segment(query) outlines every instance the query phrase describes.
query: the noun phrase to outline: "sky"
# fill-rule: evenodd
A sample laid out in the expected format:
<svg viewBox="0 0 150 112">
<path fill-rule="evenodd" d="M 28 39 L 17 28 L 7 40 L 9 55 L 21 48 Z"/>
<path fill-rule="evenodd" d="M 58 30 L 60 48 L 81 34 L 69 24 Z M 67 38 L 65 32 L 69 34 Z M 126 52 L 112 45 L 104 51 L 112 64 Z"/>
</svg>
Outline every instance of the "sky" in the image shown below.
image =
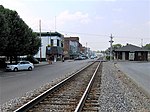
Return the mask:
<svg viewBox="0 0 150 112">
<path fill-rule="evenodd" d="M 119 44 L 126 45 L 127 43 L 139 46 L 144 45 L 150 43 L 150 0 L 0 0 L 0 4 L 9 9 L 17 11 L 20 16 L 31 29 L 36 32 L 39 32 L 39 20 L 41 20 L 41 28 L 42 32 L 51 32 L 56 31 L 62 34 L 66 37 L 78 36 L 80 42 L 83 46 L 88 47 L 92 50 L 106 50 L 110 45 L 109 41 L 111 33 L 113 37 L 113 44 Z"/>
</svg>

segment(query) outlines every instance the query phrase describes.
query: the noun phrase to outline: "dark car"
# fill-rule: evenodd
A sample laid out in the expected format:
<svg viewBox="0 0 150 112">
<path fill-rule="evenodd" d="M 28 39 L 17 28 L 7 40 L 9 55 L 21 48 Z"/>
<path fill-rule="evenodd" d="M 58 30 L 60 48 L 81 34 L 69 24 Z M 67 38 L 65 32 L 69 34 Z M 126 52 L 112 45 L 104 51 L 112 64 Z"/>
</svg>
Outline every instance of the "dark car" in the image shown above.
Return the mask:
<svg viewBox="0 0 150 112">
<path fill-rule="evenodd" d="M 85 60 L 87 58 L 84 56 L 80 56 L 76 58 L 74 59 L 76 60 Z"/>
</svg>

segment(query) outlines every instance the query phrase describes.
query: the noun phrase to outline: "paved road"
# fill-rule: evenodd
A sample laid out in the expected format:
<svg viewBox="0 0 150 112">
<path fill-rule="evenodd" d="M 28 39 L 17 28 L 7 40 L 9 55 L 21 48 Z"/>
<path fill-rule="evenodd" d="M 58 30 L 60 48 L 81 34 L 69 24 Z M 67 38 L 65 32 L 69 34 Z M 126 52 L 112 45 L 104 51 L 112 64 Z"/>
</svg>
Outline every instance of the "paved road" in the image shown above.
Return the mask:
<svg viewBox="0 0 150 112">
<path fill-rule="evenodd" d="M 150 62 L 117 62 L 118 65 L 120 69 L 124 72 L 131 78 L 141 87 L 150 95 Z"/>
<path fill-rule="evenodd" d="M 75 61 L 67 62 L 69 61 L 62 62 L 58 62 L 51 64 L 53 65 L 48 65 L 36 67 L 35 68 L 33 71 L 28 71 L 10 72 L 6 72 L 0 73 L 0 94 L 0 105 L 10 100 L 21 96 L 27 92 L 38 88 L 41 86 L 54 80 L 57 78 L 61 77 L 76 71 L 86 65 L 90 62 L 92 61 L 90 60 L 78 60 L 80 61 Z"/>
</svg>

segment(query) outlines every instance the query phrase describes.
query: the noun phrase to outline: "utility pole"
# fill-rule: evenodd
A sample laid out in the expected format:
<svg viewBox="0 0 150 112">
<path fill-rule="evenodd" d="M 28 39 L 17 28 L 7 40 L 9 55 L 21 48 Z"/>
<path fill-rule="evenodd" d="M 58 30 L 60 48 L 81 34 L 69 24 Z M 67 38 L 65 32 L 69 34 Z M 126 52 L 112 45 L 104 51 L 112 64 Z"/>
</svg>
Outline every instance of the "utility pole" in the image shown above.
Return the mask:
<svg viewBox="0 0 150 112">
<path fill-rule="evenodd" d="M 40 40 L 41 38 L 41 20 L 39 20 L 39 24 L 40 36 Z M 42 60 L 42 50 L 40 45 L 40 63 Z M 41 41 L 42 41 L 42 40 L 41 39 Z M 41 42 L 41 44 L 42 44 L 42 43 Z"/>
<path fill-rule="evenodd" d="M 50 36 L 49 45 L 52 46 L 51 39 L 51 29 L 50 31 Z"/>
<path fill-rule="evenodd" d="M 87 41 L 86 43 L 86 56 L 88 56 L 88 52 L 87 45 Z"/>
<path fill-rule="evenodd" d="M 143 39 L 141 39 L 141 47 L 143 47 Z"/>
<path fill-rule="evenodd" d="M 113 42 L 115 42 L 111 39 L 113 39 L 112 33 L 110 37 L 111 40 L 109 41 L 110 43 L 110 61 L 112 61 L 112 55 L 113 57 L 112 53 L 112 48 L 113 50 L 112 45 Z"/>
<path fill-rule="evenodd" d="M 56 31 L 56 15 L 55 17 L 55 33 Z"/>
</svg>

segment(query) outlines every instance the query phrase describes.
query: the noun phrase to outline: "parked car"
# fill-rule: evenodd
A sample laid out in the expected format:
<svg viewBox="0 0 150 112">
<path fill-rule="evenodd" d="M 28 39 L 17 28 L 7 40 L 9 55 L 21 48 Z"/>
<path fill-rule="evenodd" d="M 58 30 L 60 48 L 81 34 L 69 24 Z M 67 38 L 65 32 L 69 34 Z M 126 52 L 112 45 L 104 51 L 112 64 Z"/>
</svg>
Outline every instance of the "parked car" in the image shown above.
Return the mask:
<svg viewBox="0 0 150 112">
<path fill-rule="evenodd" d="M 92 59 L 94 59 L 94 56 L 89 57 Z"/>
<path fill-rule="evenodd" d="M 80 56 L 76 58 L 74 59 L 76 60 L 85 60 L 87 58 L 84 56 Z"/>
<path fill-rule="evenodd" d="M 31 71 L 34 67 L 33 63 L 32 63 L 28 61 L 21 61 L 16 64 L 7 64 L 6 70 L 9 71 L 7 70 L 14 71 L 15 71 L 15 72 L 19 70 L 27 70 Z"/>
</svg>

